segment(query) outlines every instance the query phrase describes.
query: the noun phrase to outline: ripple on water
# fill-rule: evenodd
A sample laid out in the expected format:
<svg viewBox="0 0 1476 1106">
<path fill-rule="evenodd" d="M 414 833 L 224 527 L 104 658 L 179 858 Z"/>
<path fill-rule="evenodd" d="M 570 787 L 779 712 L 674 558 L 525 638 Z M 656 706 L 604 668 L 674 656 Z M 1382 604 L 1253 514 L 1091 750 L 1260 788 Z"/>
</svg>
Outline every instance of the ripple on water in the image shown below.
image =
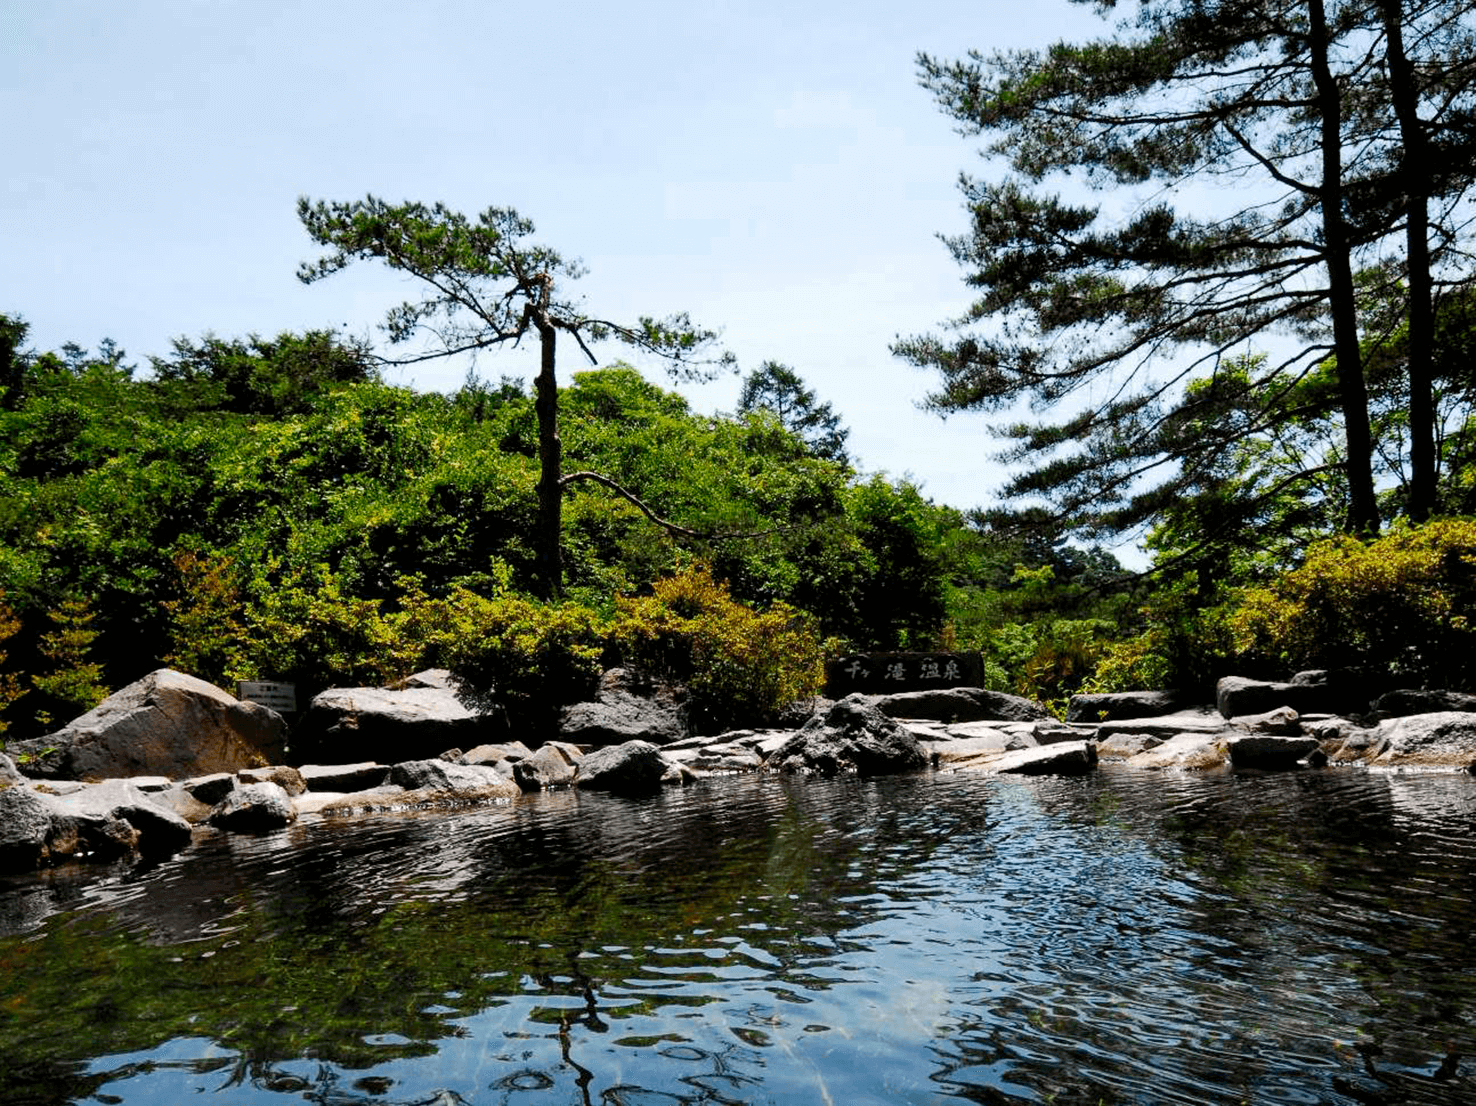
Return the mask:
<svg viewBox="0 0 1476 1106">
<path fill-rule="evenodd" d="M 1379 776 L 1345 770 L 1284 775 L 1103 772 L 1083 779 L 999 780 L 961 774 L 874 780 L 729 779 L 640 801 L 568 792 L 462 813 L 308 823 L 263 838 L 216 837 L 149 871 L 78 883 L 36 881 L 0 896 L 0 962 L 0 1052 L 22 1059 L 0 1083 L 15 1099 L 147 1102 L 207 1091 L 214 1099 L 413 1103 L 502 1101 L 699 1102 L 765 1101 L 1354 1102 L 1365 1092 L 1408 1102 L 1476 1100 L 1462 1054 L 1476 1055 L 1476 977 L 1467 965 L 1476 864 L 1476 784 L 1467 778 Z M 130 973 L 127 991 L 84 982 Z"/>
</svg>

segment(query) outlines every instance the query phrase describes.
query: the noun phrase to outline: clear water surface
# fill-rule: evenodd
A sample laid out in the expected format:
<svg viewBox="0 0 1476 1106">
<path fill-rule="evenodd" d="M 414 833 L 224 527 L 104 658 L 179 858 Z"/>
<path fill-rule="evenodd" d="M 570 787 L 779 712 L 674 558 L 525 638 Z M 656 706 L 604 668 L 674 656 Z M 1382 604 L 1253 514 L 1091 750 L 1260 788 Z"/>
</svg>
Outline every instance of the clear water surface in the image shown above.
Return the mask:
<svg viewBox="0 0 1476 1106">
<path fill-rule="evenodd" d="M 958 774 L 819 780 L 762 775 L 719 779 L 643 801 L 563 792 L 462 812 L 311 822 L 265 837 L 213 836 L 152 869 L 49 873 L 0 883 L 0 1101 L 46 1103 L 597 1104 L 798 1103 L 1476 1103 L 1476 970 L 1472 960 L 1476 851 L 1476 779 L 1331 770 L 1290 774 L 1133 772 L 1108 768 L 1083 779 L 1007 779 Z"/>
</svg>

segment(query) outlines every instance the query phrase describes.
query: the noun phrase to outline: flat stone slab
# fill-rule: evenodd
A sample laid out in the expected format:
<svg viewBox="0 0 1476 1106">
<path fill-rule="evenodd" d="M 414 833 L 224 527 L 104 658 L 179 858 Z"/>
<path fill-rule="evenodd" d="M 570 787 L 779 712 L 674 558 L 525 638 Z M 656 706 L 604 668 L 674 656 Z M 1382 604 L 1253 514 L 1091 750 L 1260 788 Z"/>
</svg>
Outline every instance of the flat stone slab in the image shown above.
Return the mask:
<svg viewBox="0 0 1476 1106">
<path fill-rule="evenodd" d="M 1003 752 L 985 753 L 950 765 L 956 769 L 984 772 L 990 774 L 1049 775 L 1080 775 L 1093 771 L 1099 761 L 1095 742 L 1085 741 L 1059 742 L 1048 745 Z"/>
<path fill-rule="evenodd" d="M 1195 709 L 1157 717 L 1103 722 L 1095 728 L 1100 740 L 1119 733 L 1149 735 L 1166 740 L 1184 734 L 1218 735 L 1227 729 L 1227 720 L 1216 712 L 1205 709 Z"/>
<path fill-rule="evenodd" d="M 345 793 L 365 790 L 385 784 L 389 776 L 391 766 L 370 761 L 343 765 L 303 765 L 298 770 L 309 792 Z"/>
</svg>

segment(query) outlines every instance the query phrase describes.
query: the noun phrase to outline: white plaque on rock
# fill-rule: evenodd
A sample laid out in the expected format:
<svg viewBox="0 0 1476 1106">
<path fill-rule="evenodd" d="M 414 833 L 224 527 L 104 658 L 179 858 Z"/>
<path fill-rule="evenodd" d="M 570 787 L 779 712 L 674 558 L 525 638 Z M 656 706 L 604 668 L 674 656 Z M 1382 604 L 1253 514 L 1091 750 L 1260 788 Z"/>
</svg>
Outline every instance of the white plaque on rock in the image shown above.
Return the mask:
<svg viewBox="0 0 1476 1106">
<path fill-rule="evenodd" d="M 237 695 L 240 700 L 253 702 L 267 707 L 280 713 L 296 713 L 296 702 L 295 685 L 290 683 L 259 681 L 239 681 Z"/>
</svg>

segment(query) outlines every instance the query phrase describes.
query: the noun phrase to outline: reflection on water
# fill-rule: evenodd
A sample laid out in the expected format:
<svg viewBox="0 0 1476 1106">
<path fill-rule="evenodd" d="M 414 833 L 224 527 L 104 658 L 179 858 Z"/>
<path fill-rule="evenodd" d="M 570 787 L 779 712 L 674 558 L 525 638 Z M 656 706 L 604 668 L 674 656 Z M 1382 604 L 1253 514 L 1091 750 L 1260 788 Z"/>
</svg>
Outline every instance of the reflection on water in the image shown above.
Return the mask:
<svg viewBox="0 0 1476 1106">
<path fill-rule="evenodd" d="M 100 879 L 62 874 L 0 886 L 0 1101 L 155 1103 L 209 1092 L 213 1101 L 421 1104 L 570 1102 L 575 1104 L 1038 1102 L 1324 1103 L 1476 1101 L 1476 971 L 1470 964 L 1476 844 L 1476 780 L 1334 771 L 1282 775 L 1138 773 L 1107 769 L 1085 779 L 990 779 L 961 775 L 811 781 L 762 776 L 723 780 L 641 801 L 563 792 L 470 812 L 307 824 L 263 838 L 213 837 L 166 864 Z"/>
</svg>

